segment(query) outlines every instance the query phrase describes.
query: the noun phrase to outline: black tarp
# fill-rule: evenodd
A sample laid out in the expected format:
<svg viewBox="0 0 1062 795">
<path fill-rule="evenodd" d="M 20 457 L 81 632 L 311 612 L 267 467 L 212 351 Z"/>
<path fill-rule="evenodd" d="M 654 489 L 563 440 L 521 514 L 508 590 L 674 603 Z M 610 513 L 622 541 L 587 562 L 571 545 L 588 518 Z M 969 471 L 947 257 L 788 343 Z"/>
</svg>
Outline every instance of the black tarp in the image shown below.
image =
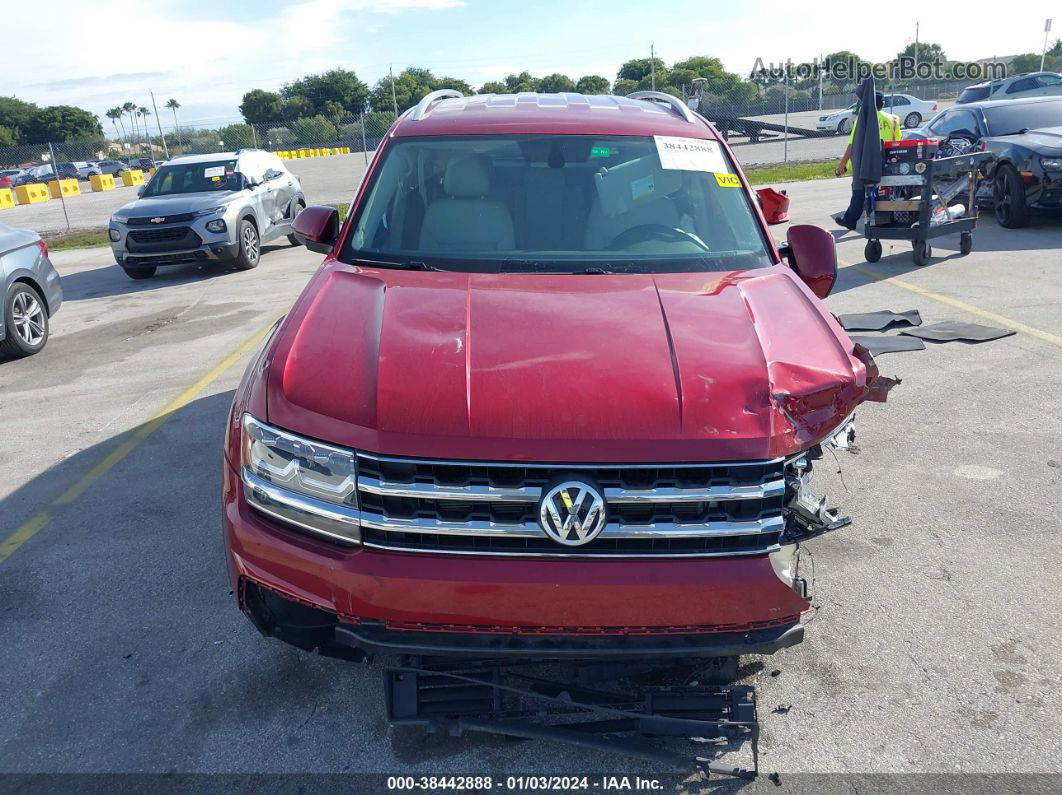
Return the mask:
<svg viewBox="0 0 1062 795">
<path fill-rule="evenodd" d="M 883 163 L 881 138 L 875 100 L 875 84 L 873 75 L 868 75 L 855 91 L 860 103 L 856 118 L 856 124 L 852 146 L 851 156 L 853 180 L 865 185 L 878 183 L 882 176 Z"/>
</svg>

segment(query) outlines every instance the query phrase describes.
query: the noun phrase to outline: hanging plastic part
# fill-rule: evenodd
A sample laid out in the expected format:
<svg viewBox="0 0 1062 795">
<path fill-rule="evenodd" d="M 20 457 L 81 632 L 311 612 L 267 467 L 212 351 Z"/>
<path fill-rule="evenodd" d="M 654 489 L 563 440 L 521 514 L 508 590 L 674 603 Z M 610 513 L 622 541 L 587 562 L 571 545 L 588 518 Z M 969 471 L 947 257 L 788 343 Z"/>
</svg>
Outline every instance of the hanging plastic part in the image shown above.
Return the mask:
<svg viewBox="0 0 1062 795">
<path fill-rule="evenodd" d="M 784 537 L 788 541 L 804 540 L 852 524 L 849 517 L 840 515 L 840 509 L 829 505 L 826 497 L 815 493 L 810 484 L 811 463 L 802 459 L 798 459 L 791 464 L 786 473 L 786 486 L 787 500 L 785 506 L 787 519 Z M 851 438 L 854 440 L 854 429 Z"/>
</svg>

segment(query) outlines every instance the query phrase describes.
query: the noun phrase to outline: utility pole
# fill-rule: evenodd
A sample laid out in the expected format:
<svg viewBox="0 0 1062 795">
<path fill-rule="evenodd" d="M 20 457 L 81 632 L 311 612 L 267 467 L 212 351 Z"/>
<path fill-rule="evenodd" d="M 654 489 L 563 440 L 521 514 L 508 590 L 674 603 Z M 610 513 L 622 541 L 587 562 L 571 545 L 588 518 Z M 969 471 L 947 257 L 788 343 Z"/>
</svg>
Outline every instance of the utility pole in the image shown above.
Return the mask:
<svg viewBox="0 0 1062 795">
<path fill-rule="evenodd" d="M 393 72 L 393 68 L 389 65 L 389 71 L 392 94 L 394 113 L 397 119 L 398 113 L 397 103 L 394 79 Z"/>
<path fill-rule="evenodd" d="M 920 22 L 916 19 L 916 33 L 915 37 L 914 58 L 914 63 L 915 73 L 917 77 L 917 72 L 919 52 L 919 34 Z"/>
<path fill-rule="evenodd" d="M 655 43 L 651 43 L 651 57 L 650 61 L 651 73 L 651 82 L 652 90 L 655 91 L 656 90 L 655 81 Z M 1045 48 L 1046 46 L 1046 36 L 1045 38 Z"/>
<path fill-rule="evenodd" d="M 823 90 L 824 68 L 824 58 L 820 56 L 818 72 L 819 73 L 818 90 L 818 108 L 821 113 L 823 107 L 822 96 Z"/>
<path fill-rule="evenodd" d="M 1048 38 L 1051 31 L 1052 23 L 1052 19 L 1048 18 L 1045 23 L 1044 34 L 1044 44 L 1041 58 L 1040 71 L 1044 70 L 1046 51 L 1048 47 Z"/>
<path fill-rule="evenodd" d="M 152 101 L 153 110 L 156 117 L 160 138 L 162 142 L 166 159 L 169 160 L 168 146 L 164 135 L 162 131 L 161 124 L 153 91 L 149 90 Z"/>
</svg>

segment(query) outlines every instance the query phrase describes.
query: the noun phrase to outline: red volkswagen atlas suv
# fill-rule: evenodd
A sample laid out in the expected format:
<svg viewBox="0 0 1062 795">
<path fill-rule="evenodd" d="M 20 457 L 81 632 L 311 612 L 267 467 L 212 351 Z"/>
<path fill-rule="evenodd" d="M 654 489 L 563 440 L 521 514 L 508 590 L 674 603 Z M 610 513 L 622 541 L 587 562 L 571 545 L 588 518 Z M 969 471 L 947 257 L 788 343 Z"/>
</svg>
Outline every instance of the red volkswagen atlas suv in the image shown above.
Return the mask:
<svg viewBox="0 0 1062 795">
<path fill-rule="evenodd" d="M 645 92 L 630 97 L 533 94 L 464 96 L 448 90 L 433 93 L 398 119 L 375 154 L 345 220 L 329 207 L 307 207 L 293 224 L 300 241 L 327 256 L 291 309 L 255 354 L 234 397 L 225 443 L 223 524 L 229 565 L 240 607 L 263 634 L 328 654 L 396 653 L 551 658 L 714 657 L 773 652 L 801 641 L 810 595 L 791 539 L 832 519 L 809 484 L 810 467 L 825 441 L 846 436 L 854 408 L 872 395 L 873 361 L 849 339 L 822 303 L 837 276 L 833 238 L 820 228 L 793 226 L 780 252 L 772 241 L 754 194 L 716 128 L 671 96 Z"/>
</svg>

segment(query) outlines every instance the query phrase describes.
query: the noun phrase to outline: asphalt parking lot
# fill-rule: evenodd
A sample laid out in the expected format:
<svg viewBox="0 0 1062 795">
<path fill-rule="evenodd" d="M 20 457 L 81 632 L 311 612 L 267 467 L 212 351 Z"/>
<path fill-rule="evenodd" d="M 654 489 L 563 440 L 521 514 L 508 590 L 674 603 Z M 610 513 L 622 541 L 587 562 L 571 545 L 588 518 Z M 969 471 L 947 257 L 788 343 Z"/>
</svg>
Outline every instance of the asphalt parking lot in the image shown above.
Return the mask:
<svg viewBox="0 0 1062 795">
<path fill-rule="evenodd" d="M 235 606 L 224 563 L 220 527 L 220 453 L 224 417 L 247 355 L 268 326 L 286 310 L 316 266 L 320 256 L 285 245 L 267 249 L 259 269 L 241 273 L 214 266 L 172 268 L 142 283 L 127 280 L 104 249 L 56 253 L 67 297 L 43 354 L 0 364 L 0 739 L 0 772 L 178 773 L 357 772 L 430 774 L 662 772 L 654 765 L 563 746 L 435 736 L 412 743 L 387 729 L 378 671 L 309 655 L 260 637 Z M 857 413 L 859 452 L 827 456 L 816 471 L 818 482 L 854 521 L 851 526 L 807 542 L 815 563 L 815 611 L 803 645 L 768 658 L 748 658 L 741 672 L 758 688 L 762 724 L 761 769 L 781 776 L 812 773 L 1062 773 L 1062 554 L 1059 543 L 1062 524 L 1062 257 L 1059 219 L 1037 219 L 1028 230 L 1004 231 L 989 217 L 976 232 L 974 253 L 960 258 L 957 238 L 938 244 L 930 267 L 914 268 L 908 246 L 887 247 L 876 266 L 863 265 L 863 240 L 851 233 L 839 239 L 840 278 L 828 304 L 833 312 L 920 309 L 925 322 L 958 319 L 1016 328 L 1017 335 L 980 345 L 949 343 L 880 357 L 881 372 L 903 378 L 884 405 L 868 404 Z M 848 182 L 837 180 L 788 185 L 794 222 L 823 224 L 847 202 Z M 358 177 L 345 175 L 345 201 Z M 1052 786 L 1029 780 L 1024 792 Z"/>
</svg>

